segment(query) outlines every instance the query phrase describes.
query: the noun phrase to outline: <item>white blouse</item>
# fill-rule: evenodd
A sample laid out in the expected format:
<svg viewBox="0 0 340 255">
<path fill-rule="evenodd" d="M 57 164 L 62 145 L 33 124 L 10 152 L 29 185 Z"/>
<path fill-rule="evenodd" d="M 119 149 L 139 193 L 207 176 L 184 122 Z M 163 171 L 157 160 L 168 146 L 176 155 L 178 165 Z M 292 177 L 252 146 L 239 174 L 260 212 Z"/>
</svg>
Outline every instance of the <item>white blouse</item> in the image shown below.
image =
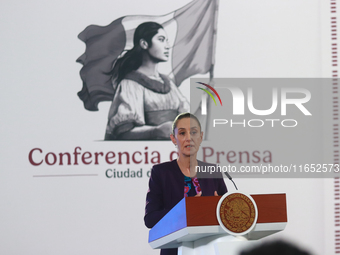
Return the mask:
<svg viewBox="0 0 340 255">
<path fill-rule="evenodd" d="M 149 125 L 154 126 L 161 124 L 167 121 L 173 121 L 178 114 L 184 112 L 189 112 L 190 108 L 189 102 L 182 94 L 174 83 L 170 80 L 170 91 L 164 94 L 155 92 L 143 86 L 137 82 L 129 79 L 124 79 L 119 84 L 110 109 L 108 119 L 108 123 L 106 131 L 107 134 L 112 134 L 119 135 L 119 131 L 117 134 L 117 128 L 125 124 L 129 124 L 129 131 L 135 126 Z M 162 78 L 156 80 L 162 82 Z"/>
</svg>

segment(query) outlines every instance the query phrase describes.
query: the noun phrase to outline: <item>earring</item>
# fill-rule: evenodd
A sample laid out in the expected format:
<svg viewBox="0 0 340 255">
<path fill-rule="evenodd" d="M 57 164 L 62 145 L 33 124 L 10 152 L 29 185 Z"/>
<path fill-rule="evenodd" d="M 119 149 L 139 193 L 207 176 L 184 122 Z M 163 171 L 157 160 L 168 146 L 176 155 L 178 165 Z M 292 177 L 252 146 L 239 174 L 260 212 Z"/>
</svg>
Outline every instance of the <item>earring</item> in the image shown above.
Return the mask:
<svg viewBox="0 0 340 255">
<path fill-rule="evenodd" d="M 177 148 L 177 144 L 174 144 L 176 148 Z"/>
</svg>

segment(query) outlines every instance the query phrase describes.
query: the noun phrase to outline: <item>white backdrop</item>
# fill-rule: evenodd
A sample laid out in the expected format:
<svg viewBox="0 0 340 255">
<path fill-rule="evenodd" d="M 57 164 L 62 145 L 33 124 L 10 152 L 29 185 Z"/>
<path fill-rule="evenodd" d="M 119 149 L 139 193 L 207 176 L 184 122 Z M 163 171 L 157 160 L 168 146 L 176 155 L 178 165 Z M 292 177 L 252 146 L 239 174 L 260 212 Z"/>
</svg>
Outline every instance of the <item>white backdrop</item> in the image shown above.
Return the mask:
<svg viewBox="0 0 340 255">
<path fill-rule="evenodd" d="M 89 24 L 105 25 L 122 16 L 136 14 L 161 15 L 182 7 L 189 0 L 148 0 L 143 2 L 134 0 L 118 1 L 76 1 L 9 0 L 2 2 L 0 12 L 1 42 L 0 52 L 2 125 L 1 130 L 0 201 L 0 254 L 159 254 L 150 248 L 147 242 L 148 232 L 143 222 L 145 198 L 148 180 L 147 172 L 151 167 L 152 152 L 159 151 L 161 155 L 160 162 L 169 160 L 169 154 L 175 149 L 170 142 L 103 142 L 110 103 L 100 103 L 98 112 L 87 112 L 76 95 L 83 85 L 79 75 L 80 66 L 75 60 L 83 53 L 85 46 L 76 36 Z M 254 1 L 220 0 L 215 73 L 215 77 L 315 77 L 330 76 L 330 51 L 327 47 L 328 39 L 322 39 L 330 19 L 322 1 L 314 0 L 260 0 Z M 269 238 L 286 238 L 319 254 L 333 254 L 331 213 L 333 209 L 331 197 L 333 193 L 329 187 L 333 180 L 313 179 L 238 179 L 237 184 L 240 190 L 251 194 L 266 193 L 287 193 L 288 224 L 285 231 Z M 36 162 L 49 152 L 57 153 L 72 152 L 79 146 L 82 152 L 135 152 L 148 153 L 149 163 L 133 164 L 107 164 L 103 159 L 97 164 L 46 165 L 34 166 L 28 160 L 29 152 L 34 148 L 39 148 L 44 152 L 34 154 Z M 105 173 L 108 168 L 123 171 L 142 169 L 143 178 L 106 178 Z M 325 151 L 330 150 L 330 141 L 326 131 L 320 135 L 326 142 L 320 145 Z M 180 87 L 184 94 L 189 98 L 189 80 Z M 327 130 L 330 108 L 325 106 L 324 124 Z M 87 174 L 87 176 L 43 177 L 43 175 L 74 175 Z M 332 93 L 325 88 L 325 97 Z M 228 181 L 228 189 L 234 189 Z"/>
</svg>

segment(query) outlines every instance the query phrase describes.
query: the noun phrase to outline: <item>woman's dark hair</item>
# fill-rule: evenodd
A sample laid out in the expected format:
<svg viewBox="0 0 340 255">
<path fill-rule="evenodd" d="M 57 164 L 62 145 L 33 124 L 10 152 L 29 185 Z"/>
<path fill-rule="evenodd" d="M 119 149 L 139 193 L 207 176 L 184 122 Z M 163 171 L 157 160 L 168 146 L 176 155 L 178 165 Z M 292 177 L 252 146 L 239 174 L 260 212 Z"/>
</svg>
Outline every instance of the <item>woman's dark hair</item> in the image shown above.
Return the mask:
<svg viewBox="0 0 340 255">
<path fill-rule="evenodd" d="M 134 36 L 133 41 L 134 45 L 132 49 L 127 51 L 124 56 L 118 59 L 117 60 L 112 71 L 112 77 L 114 81 L 118 84 L 123 80 L 128 73 L 139 68 L 142 64 L 142 54 L 143 50 L 140 45 L 140 40 L 143 39 L 147 42 L 149 47 L 153 46 L 152 45 L 152 40 L 153 36 L 157 34 L 159 29 L 164 29 L 161 25 L 155 22 L 146 22 L 139 25 L 134 32 Z"/>
<path fill-rule="evenodd" d="M 184 118 L 191 118 L 197 121 L 197 122 L 199 126 L 201 132 L 201 126 L 200 122 L 196 116 L 188 112 L 184 112 L 186 113 L 182 113 L 177 116 L 173 122 L 172 127 L 172 134 L 175 135 L 175 129 L 177 126 L 178 121 Z"/>
</svg>

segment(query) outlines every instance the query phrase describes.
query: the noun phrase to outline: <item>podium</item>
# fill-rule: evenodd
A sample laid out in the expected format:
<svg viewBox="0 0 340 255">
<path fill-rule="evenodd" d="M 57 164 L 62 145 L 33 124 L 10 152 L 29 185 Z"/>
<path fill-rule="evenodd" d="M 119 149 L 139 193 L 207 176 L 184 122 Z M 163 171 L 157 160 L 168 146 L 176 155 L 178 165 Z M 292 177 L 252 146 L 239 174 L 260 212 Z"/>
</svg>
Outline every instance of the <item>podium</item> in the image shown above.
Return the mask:
<svg viewBox="0 0 340 255">
<path fill-rule="evenodd" d="M 190 197 L 184 198 L 157 223 L 149 232 L 149 243 L 151 247 L 155 249 L 178 248 L 178 255 L 185 255 L 217 254 L 234 255 L 239 254 L 239 250 L 258 243 L 258 240 L 262 238 L 283 230 L 287 223 L 286 194 L 261 194 L 249 196 L 255 201 L 257 209 L 257 219 L 249 233 L 242 235 L 233 235 L 225 231 L 223 227 L 221 226 L 217 217 L 216 210 L 218 204 L 221 197 Z"/>
</svg>

